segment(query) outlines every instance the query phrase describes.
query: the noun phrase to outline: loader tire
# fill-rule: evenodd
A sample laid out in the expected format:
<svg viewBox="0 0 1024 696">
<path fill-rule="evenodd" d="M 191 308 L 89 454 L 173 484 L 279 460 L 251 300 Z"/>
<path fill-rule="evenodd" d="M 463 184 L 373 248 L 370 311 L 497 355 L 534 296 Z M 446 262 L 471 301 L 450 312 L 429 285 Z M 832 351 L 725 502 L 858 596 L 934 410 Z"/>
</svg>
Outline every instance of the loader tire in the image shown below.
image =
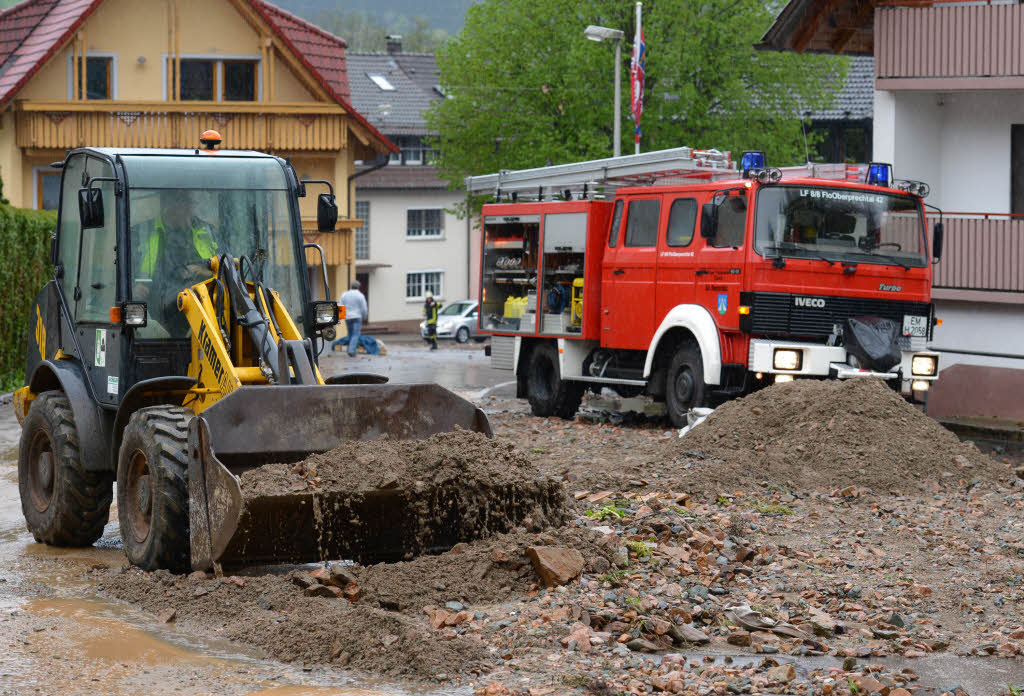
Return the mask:
<svg viewBox="0 0 1024 696">
<path fill-rule="evenodd" d="M 28 528 L 36 541 L 56 546 L 89 546 L 101 537 L 109 517 L 113 478 L 113 473 L 86 471 L 81 461 L 78 433 L 69 400 L 63 392 L 49 391 L 41 394 L 33 402 L 23 424 L 19 450 L 18 482 L 23 512 Z"/>
<path fill-rule="evenodd" d="M 556 349 L 553 343 L 542 343 L 534 348 L 529 357 L 526 383 L 528 400 L 534 415 L 542 417 L 556 416 L 568 420 L 573 418 L 581 403 L 586 387 L 583 383 L 566 381 L 561 379 Z"/>
<path fill-rule="evenodd" d="M 669 418 L 674 426 L 680 428 L 687 425 L 687 414 L 690 409 L 705 406 L 707 392 L 703 377 L 703 362 L 699 347 L 693 343 L 682 343 L 670 362 L 666 377 L 666 405 Z"/>
<path fill-rule="evenodd" d="M 117 482 L 119 520 L 125 553 L 131 563 L 146 570 L 165 569 L 175 572 L 184 572 L 190 570 L 190 547 L 187 472 L 187 425 L 193 414 L 190 410 L 175 406 L 158 406 L 140 409 L 132 415 L 125 429 L 119 454 Z"/>
</svg>

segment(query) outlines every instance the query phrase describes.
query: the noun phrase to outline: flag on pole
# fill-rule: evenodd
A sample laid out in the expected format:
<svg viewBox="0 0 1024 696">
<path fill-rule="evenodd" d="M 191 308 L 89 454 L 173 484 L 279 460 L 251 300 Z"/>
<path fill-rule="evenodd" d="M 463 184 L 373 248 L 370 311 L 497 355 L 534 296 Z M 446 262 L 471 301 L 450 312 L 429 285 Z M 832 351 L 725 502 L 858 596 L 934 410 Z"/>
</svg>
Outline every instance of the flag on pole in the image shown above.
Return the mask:
<svg viewBox="0 0 1024 696">
<path fill-rule="evenodd" d="M 645 77 L 645 67 L 646 49 L 641 22 L 641 2 L 636 2 L 636 29 L 631 64 L 631 105 L 635 126 L 635 141 L 638 153 L 641 134 L 641 128 L 640 124 L 643 107 L 643 97 Z"/>
</svg>

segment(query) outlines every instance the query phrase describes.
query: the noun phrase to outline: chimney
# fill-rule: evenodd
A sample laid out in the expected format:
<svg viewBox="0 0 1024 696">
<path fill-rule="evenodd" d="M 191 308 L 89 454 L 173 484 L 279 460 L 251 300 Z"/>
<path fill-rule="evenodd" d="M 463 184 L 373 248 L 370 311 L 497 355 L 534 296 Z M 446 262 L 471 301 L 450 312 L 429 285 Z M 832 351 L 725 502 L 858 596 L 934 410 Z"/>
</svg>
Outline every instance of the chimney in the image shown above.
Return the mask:
<svg viewBox="0 0 1024 696">
<path fill-rule="evenodd" d="M 391 55 L 402 53 L 402 35 L 391 34 L 386 36 L 386 49 L 388 54 Z"/>
</svg>

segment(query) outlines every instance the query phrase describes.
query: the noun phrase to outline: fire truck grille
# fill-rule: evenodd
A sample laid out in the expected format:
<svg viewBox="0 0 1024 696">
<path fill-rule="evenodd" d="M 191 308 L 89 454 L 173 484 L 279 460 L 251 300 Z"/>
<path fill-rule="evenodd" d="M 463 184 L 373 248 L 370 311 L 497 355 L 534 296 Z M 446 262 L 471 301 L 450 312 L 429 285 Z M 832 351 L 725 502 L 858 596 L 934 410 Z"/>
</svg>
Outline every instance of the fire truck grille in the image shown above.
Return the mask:
<svg viewBox="0 0 1024 696">
<path fill-rule="evenodd" d="M 933 317 L 930 303 L 894 300 L 762 292 L 741 293 L 741 304 L 750 307 L 750 314 L 743 318 L 741 329 L 758 335 L 800 338 L 827 339 L 834 331 L 834 327 L 843 325 L 847 317 L 876 316 L 890 319 L 902 326 L 904 315 Z M 931 334 L 931 321 L 929 321 L 929 339 Z"/>
</svg>

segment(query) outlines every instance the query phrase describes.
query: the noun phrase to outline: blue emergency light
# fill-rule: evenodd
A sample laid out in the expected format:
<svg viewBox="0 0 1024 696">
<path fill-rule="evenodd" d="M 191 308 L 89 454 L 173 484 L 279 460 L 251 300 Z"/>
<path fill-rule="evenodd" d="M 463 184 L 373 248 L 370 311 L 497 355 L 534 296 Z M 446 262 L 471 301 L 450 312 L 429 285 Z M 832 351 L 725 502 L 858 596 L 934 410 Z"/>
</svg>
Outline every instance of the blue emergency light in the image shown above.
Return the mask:
<svg viewBox="0 0 1024 696">
<path fill-rule="evenodd" d="M 892 165 L 887 163 L 880 163 L 874 162 L 869 164 L 868 168 L 867 181 L 866 183 L 879 186 L 884 186 L 888 187 L 891 177 Z"/>
<path fill-rule="evenodd" d="M 761 169 L 766 167 L 766 159 L 764 151 L 743 151 L 740 162 L 740 169 L 745 176 L 752 169 Z"/>
</svg>

